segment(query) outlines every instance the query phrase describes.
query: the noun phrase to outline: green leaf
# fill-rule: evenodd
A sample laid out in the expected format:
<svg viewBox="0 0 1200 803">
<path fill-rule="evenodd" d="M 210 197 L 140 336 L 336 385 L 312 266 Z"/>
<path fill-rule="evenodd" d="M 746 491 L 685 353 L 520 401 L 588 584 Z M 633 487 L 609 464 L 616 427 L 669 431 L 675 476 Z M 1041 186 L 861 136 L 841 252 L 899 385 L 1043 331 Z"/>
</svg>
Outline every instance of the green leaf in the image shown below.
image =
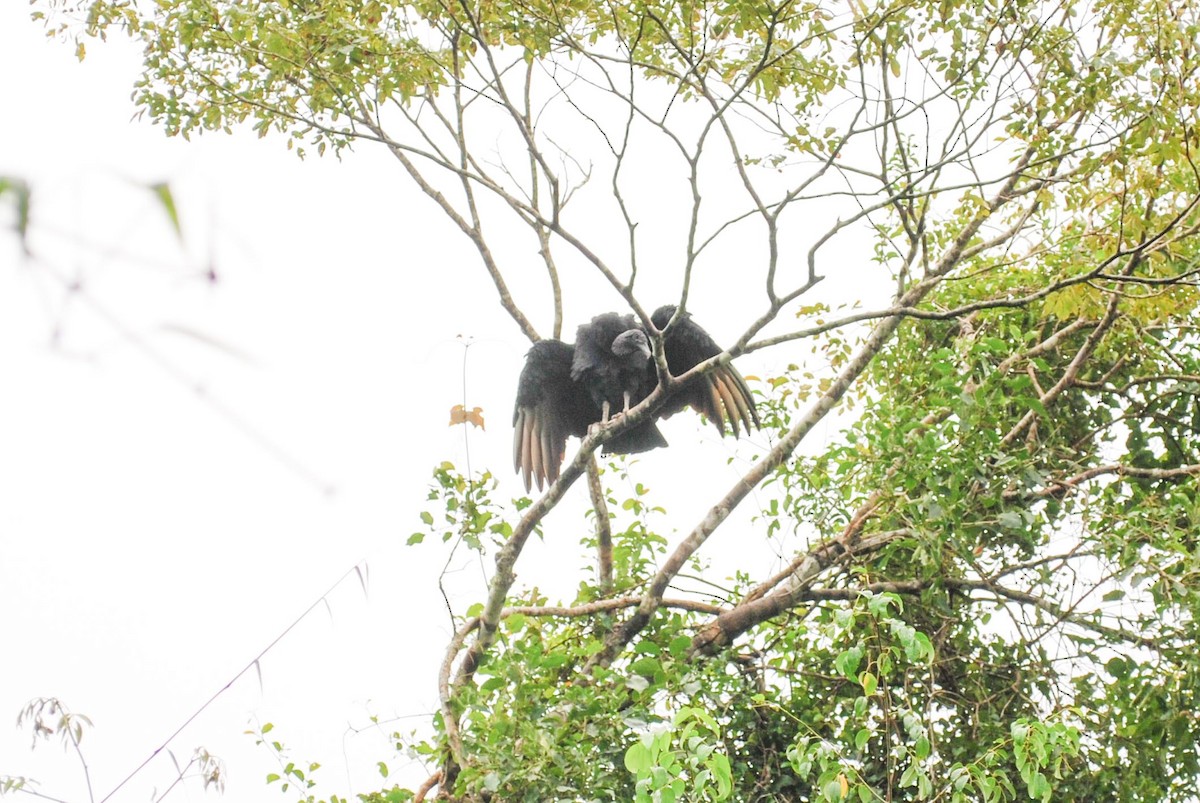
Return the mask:
<svg viewBox="0 0 1200 803">
<path fill-rule="evenodd" d="M 870 741 L 872 734 L 870 730 L 866 728 L 859 729 L 855 736 L 855 745 L 858 750 L 863 750 Z"/>
<path fill-rule="evenodd" d="M 840 653 L 835 660 L 835 666 L 838 672 L 843 676 L 853 680 L 864 653 L 862 647 L 856 646 Z"/>
<path fill-rule="evenodd" d="M 1013 511 L 1003 511 L 997 518 L 998 523 L 1006 530 L 1020 530 L 1024 528 L 1025 522 L 1020 513 Z"/>
<path fill-rule="evenodd" d="M 640 777 L 645 774 L 648 773 L 653 764 L 653 758 L 648 747 L 643 744 L 639 741 L 628 748 L 624 757 L 624 764 L 628 771 Z"/>
<path fill-rule="evenodd" d="M 722 753 L 713 753 L 707 763 L 712 772 L 717 784 L 717 800 L 727 799 L 732 792 L 732 774 L 730 762 L 727 756 Z"/>
<path fill-rule="evenodd" d="M 658 675 L 662 670 L 661 664 L 656 658 L 649 656 L 644 656 L 630 664 L 630 669 L 635 673 L 642 676 L 652 678 Z"/>
<path fill-rule="evenodd" d="M 183 240 L 182 230 L 173 194 L 169 184 L 164 182 L 148 185 L 150 189 L 166 214 L 178 239 Z"/>
<path fill-rule="evenodd" d="M 10 194 L 14 196 L 16 219 L 14 227 L 17 233 L 23 249 L 28 253 L 28 237 L 31 199 L 32 191 L 28 183 L 18 178 L 0 176 L 0 198 Z"/>
<path fill-rule="evenodd" d="M 1106 671 L 1115 678 L 1119 680 L 1125 679 L 1129 676 L 1131 668 L 1130 662 L 1119 656 L 1113 656 L 1105 665 Z"/>
<path fill-rule="evenodd" d="M 691 648 L 692 642 L 692 638 L 683 634 L 672 639 L 669 644 L 668 649 L 673 657 L 679 657 L 685 654 Z"/>
</svg>

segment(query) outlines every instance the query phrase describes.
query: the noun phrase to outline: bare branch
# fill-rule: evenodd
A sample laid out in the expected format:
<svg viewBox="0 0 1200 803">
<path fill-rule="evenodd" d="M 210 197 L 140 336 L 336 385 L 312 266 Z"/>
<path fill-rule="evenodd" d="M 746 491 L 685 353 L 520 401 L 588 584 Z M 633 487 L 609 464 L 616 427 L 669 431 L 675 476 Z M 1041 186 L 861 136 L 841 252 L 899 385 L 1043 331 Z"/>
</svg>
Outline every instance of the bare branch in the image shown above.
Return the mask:
<svg viewBox="0 0 1200 803">
<path fill-rule="evenodd" d="M 592 502 L 596 525 L 598 564 L 598 579 L 601 593 L 607 596 L 613 589 L 612 531 L 610 517 L 595 455 L 587 463 L 588 488 Z"/>
</svg>

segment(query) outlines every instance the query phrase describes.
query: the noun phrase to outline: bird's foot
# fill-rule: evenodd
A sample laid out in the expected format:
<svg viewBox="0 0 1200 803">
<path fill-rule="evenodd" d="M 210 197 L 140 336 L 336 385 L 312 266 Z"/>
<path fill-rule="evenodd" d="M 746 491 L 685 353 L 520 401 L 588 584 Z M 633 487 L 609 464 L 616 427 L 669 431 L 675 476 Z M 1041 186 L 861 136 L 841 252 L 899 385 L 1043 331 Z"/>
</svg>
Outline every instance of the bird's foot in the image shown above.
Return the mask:
<svg viewBox="0 0 1200 803">
<path fill-rule="evenodd" d="M 618 421 L 623 417 L 624 413 L 619 412 L 607 417 L 601 421 L 595 422 L 589 425 L 588 430 L 589 435 L 596 432 L 609 427 L 614 423 Z"/>
</svg>

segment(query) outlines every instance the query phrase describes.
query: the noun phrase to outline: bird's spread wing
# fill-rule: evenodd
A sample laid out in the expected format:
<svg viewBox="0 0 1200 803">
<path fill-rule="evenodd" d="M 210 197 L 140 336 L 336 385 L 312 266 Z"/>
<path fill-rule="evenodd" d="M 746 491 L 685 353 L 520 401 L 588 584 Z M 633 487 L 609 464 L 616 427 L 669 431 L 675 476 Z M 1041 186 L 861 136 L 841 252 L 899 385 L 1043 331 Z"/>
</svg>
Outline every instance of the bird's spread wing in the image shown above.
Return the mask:
<svg viewBox="0 0 1200 803">
<path fill-rule="evenodd" d="M 534 482 L 539 489 L 558 478 L 567 439 L 570 435 L 585 436 L 589 425 L 600 418 L 600 413 L 585 390 L 571 379 L 571 369 L 574 347 L 556 340 L 545 340 L 535 343 L 528 353 L 519 379 L 513 420 L 514 428 L 513 455 L 514 469 L 521 474 L 528 492 Z"/>
<path fill-rule="evenodd" d="M 760 426 L 752 395 L 742 376 L 730 363 L 717 367 L 707 374 L 692 380 L 669 399 L 661 414 L 667 417 L 689 405 L 714 423 L 723 436 L 727 421 L 735 437 L 740 434 L 740 427 L 748 431 Z M 697 365 L 719 354 L 723 351 L 706 331 L 696 323 L 685 313 L 666 334 L 664 345 L 668 366 L 673 376 L 680 376 Z M 676 307 L 668 305 L 659 308 L 652 316 L 653 323 L 661 331 L 675 314 Z"/>
</svg>

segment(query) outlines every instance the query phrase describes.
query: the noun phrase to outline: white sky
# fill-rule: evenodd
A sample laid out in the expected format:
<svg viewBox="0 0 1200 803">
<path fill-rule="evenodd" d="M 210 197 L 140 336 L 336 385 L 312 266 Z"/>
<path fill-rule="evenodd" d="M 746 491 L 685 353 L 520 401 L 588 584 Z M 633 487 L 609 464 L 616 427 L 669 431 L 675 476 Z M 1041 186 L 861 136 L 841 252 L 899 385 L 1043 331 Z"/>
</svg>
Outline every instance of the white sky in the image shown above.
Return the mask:
<svg viewBox="0 0 1200 803">
<path fill-rule="evenodd" d="M 461 326 L 470 321 L 472 367 L 514 371 L 525 348 L 518 334 L 469 294 L 454 304 L 472 315 L 413 319 L 424 297 L 463 297 L 465 254 L 434 210 L 376 179 L 380 170 L 396 171 L 379 153 L 301 163 L 276 141 L 244 136 L 171 142 L 148 124 L 130 124 L 134 48 L 96 46 L 82 66 L 65 46 L 45 42 L 21 2 L 0 7 L 0 100 L 8 122 L 0 128 L 0 174 L 22 176 L 34 184 L 34 250 L 45 262 L 25 264 L 10 235 L 0 240 L 0 612 L 6 656 L 0 667 L 0 773 L 37 777 L 43 792 L 73 800 L 87 799 L 78 764 L 53 744 L 29 751 L 30 735 L 10 726 L 31 696 L 56 696 L 96 724 L 83 743 L 100 799 L 353 565 L 370 566 L 369 598 L 353 575 L 317 610 L 262 661 L 262 691 L 253 672 L 230 689 L 170 746 L 183 762 L 200 743 L 227 760 L 230 799 L 263 796 L 272 760 L 241 733 L 252 719 L 279 723 L 274 735 L 298 746 L 296 762 L 322 761 L 333 792 L 370 791 L 383 781 L 369 769 L 377 759 L 401 767 L 379 734 L 347 735 L 347 726 L 433 710 L 433 673 L 450 627 L 427 560 L 445 557 L 402 547 L 417 520 L 431 466 L 443 459 L 460 460 L 462 431 L 446 427 L 448 408 L 461 398 Z M 175 188 L 187 239 L 181 250 L 153 197 L 138 184 L 167 180 Z M 169 783 L 174 771 L 165 756 L 140 774 L 114 800 L 145 800 Z M 497 406 L 511 388 L 498 387 L 494 398 L 481 399 L 494 430 L 472 440 L 507 442 L 506 418 Z M 68 295 L 51 271 L 81 281 L 83 293 Z M 215 339 L 244 357 L 205 345 L 180 329 Z M 211 257 L 219 278 L 215 287 L 201 278 Z M 102 246 L 72 249 L 63 233 Z M 357 767 L 347 778 L 343 749 Z"/>
<path fill-rule="evenodd" d="M 440 545 L 403 546 L 419 523 L 431 468 L 446 458 L 464 466 L 463 430 L 446 426 L 449 408 L 463 399 L 461 334 L 471 338 L 467 404 L 483 406 L 489 430 L 469 433 L 472 463 L 502 478 L 501 499 L 518 493 L 509 458 L 512 389 L 527 343 L 499 308 L 472 249 L 381 149 L 301 162 L 277 138 L 207 135 L 189 142 L 169 140 L 150 124 L 130 122 L 137 53 L 132 46 L 92 44 L 82 66 L 67 46 L 45 41 L 24 3 L 0 4 L 0 175 L 22 176 L 34 185 L 33 264 L 22 259 L 13 236 L 0 235 L 0 622 L 6 657 L 0 664 L 0 773 L 37 778 L 42 792 L 73 801 L 87 799 L 78 763 L 53 743 L 29 750 L 30 734 L 6 726 L 32 696 L 55 696 L 96 724 L 83 741 L 98 801 L 355 564 L 371 571 L 366 598 L 353 574 L 261 661 L 262 689 L 253 671 L 231 687 L 169 746 L 182 762 L 201 744 L 228 764 L 228 799 L 260 799 L 272 761 L 242 730 L 270 720 L 298 765 L 320 760 L 323 794 L 348 795 L 381 787 L 374 762 L 388 761 L 396 781 L 419 783 L 426 771 L 392 755 L 384 733 L 421 727 L 435 706 L 435 672 L 451 627 L 435 581 L 447 558 Z M 688 483 L 656 497 L 685 529 L 733 478 L 732 445 L 675 419 L 664 427 L 674 446 L 639 460 L 636 479 L 652 486 L 688 465 Z M 522 586 L 570 597 L 585 562 L 575 545 L 585 489 L 551 519 L 546 543 L 533 543 L 519 568 Z M 463 610 L 479 591 L 481 562 L 460 550 L 444 582 Z M 169 759 L 159 757 L 112 800 L 147 800 L 175 776 Z M 702 313 L 729 292 L 729 275 L 698 288 L 696 315 L 720 340 L 738 325 Z M 145 185 L 162 180 L 173 186 L 185 230 L 182 248 Z M 612 304 L 590 296 L 569 301 L 567 329 Z M 719 537 L 741 555 L 744 526 L 733 523 Z M 405 718 L 371 730 L 368 717 Z M 200 797 L 196 785 L 170 799 Z M 203 279 L 211 260 L 219 280 Z"/>
</svg>

